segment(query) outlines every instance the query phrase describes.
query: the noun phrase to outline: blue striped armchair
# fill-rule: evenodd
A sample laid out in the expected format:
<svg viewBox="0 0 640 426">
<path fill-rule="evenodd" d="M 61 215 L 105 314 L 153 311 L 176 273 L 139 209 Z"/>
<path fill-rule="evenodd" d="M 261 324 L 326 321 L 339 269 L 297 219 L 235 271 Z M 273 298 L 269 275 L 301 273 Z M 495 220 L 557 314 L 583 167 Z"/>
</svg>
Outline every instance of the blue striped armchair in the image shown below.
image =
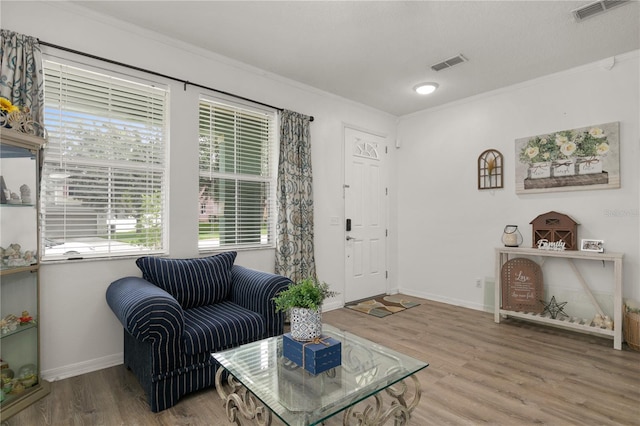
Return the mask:
<svg viewBox="0 0 640 426">
<path fill-rule="evenodd" d="M 157 412 L 175 405 L 181 396 L 194 391 L 214 386 L 215 373 L 218 367 L 210 353 L 283 333 L 284 314 L 275 312 L 273 297 L 292 283 L 287 277 L 253 270 L 234 264 L 236 252 L 228 252 L 209 257 L 189 259 L 173 259 L 154 257 L 141 257 L 135 261 L 142 272 L 142 277 L 126 277 L 111 283 L 106 292 L 107 303 L 124 327 L 124 364 L 136 375 L 144 390 L 152 411 Z"/>
</svg>

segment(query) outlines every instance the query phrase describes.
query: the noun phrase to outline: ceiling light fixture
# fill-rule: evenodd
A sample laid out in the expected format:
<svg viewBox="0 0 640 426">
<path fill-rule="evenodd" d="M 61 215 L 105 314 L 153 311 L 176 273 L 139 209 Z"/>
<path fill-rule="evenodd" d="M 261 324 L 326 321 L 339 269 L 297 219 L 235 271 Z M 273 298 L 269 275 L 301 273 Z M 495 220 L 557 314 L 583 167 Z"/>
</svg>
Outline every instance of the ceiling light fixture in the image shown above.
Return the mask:
<svg viewBox="0 0 640 426">
<path fill-rule="evenodd" d="M 419 94 L 424 95 L 429 94 L 435 91 L 439 86 L 437 83 L 429 82 L 427 83 L 421 83 L 417 85 L 412 88 Z"/>
</svg>

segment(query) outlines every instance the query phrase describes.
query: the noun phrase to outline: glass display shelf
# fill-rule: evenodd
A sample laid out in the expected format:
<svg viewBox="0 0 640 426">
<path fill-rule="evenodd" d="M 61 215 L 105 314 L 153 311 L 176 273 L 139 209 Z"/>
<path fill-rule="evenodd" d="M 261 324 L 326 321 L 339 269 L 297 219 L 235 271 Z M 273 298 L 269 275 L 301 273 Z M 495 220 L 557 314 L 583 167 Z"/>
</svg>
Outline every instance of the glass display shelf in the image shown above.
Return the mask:
<svg viewBox="0 0 640 426">
<path fill-rule="evenodd" d="M 19 402 L 20 399 L 26 399 L 30 397 L 35 397 L 39 398 L 42 396 L 36 395 L 44 391 L 48 392 L 49 389 L 48 382 L 45 387 L 37 386 L 39 383 L 36 377 L 34 384 L 33 382 L 30 387 L 24 387 L 26 388 L 18 393 L 8 393 L 4 392 L 4 400 L 0 401 L 0 406 L 11 405 L 12 403 Z M 42 382 L 43 385 L 47 382 Z"/>
<path fill-rule="evenodd" d="M 37 264 L 26 265 L 14 266 L 0 265 L 0 276 L 5 275 L 15 274 L 25 272 L 30 272 L 37 271 L 40 265 L 36 263 Z"/>
<path fill-rule="evenodd" d="M 35 328 L 38 326 L 37 321 L 36 322 L 23 325 L 18 325 L 16 329 L 5 333 L 0 332 L 0 339 L 4 339 L 11 336 L 24 332 L 30 329 Z"/>
</svg>

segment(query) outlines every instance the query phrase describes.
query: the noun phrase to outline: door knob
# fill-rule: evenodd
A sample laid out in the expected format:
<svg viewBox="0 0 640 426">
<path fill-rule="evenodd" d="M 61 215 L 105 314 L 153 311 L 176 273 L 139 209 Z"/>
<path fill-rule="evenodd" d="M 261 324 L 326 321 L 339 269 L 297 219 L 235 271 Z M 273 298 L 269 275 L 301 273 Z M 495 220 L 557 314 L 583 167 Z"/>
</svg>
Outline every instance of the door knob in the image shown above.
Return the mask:
<svg viewBox="0 0 640 426">
<path fill-rule="evenodd" d="M 346 236 L 346 240 L 348 241 L 356 239 L 350 236 Z"/>
</svg>

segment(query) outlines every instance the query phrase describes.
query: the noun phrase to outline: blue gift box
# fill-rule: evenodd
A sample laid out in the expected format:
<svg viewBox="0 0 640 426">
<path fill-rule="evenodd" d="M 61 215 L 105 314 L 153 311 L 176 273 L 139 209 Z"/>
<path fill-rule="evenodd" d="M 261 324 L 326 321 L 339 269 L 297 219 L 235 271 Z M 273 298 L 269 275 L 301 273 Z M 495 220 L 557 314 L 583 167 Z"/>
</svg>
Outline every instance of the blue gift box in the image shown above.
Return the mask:
<svg viewBox="0 0 640 426">
<path fill-rule="evenodd" d="M 318 343 L 314 342 L 303 342 L 297 341 L 292 338 L 290 333 L 283 334 L 283 355 L 312 374 L 316 375 L 322 372 L 341 365 L 341 342 L 333 338 L 322 335 Z"/>
</svg>

